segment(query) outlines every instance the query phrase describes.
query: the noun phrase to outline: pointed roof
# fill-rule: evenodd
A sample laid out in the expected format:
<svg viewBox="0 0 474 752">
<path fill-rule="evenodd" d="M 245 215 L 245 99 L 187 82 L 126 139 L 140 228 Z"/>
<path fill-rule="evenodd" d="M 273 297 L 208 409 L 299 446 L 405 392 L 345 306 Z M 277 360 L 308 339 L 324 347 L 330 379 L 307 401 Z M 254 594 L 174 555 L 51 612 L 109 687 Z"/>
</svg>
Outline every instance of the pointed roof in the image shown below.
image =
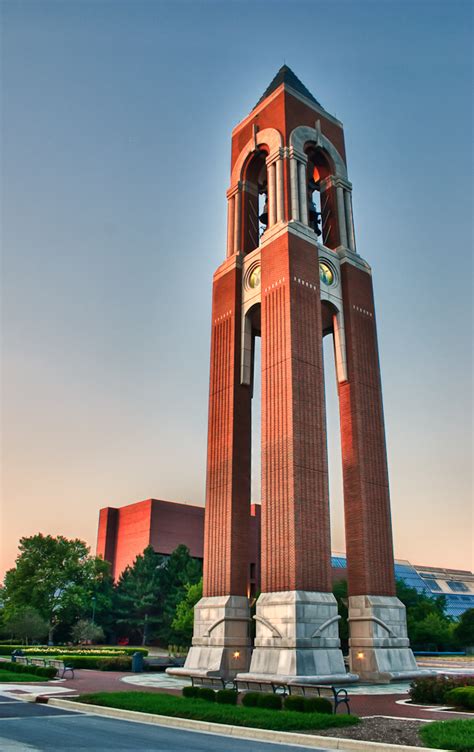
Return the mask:
<svg viewBox="0 0 474 752">
<path fill-rule="evenodd" d="M 298 78 L 292 70 L 287 65 L 283 65 L 278 72 L 257 103 L 257 106 L 282 84 L 286 84 L 321 107 L 322 106 Z"/>
</svg>

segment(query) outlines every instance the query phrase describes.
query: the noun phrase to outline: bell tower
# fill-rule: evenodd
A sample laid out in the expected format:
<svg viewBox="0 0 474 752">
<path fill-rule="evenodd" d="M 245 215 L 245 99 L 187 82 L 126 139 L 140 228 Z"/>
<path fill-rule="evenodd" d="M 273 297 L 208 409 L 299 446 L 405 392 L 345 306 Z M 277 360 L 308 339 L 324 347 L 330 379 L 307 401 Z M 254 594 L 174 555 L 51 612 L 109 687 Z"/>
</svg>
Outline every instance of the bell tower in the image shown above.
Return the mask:
<svg viewBox="0 0 474 752">
<path fill-rule="evenodd" d="M 233 131 L 226 258 L 214 274 L 213 289 L 203 599 L 196 605 L 193 644 L 181 673 L 257 679 L 273 677 L 296 682 L 347 681 L 359 677 L 378 681 L 418 673 L 408 642 L 404 607 L 396 598 L 386 449 L 371 268 L 357 252 L 342 123 L 326 111 L 286 65 L 282 67 L 253 110 Z M 340 408 L 348 571 L 351 675 L 346 674 L 339 641 L 337 604 L 332 592 L 328 476 L 322 339 L 326 334 L 333 337 Z M 254 370 L 254 341 L 261 336 L 262 420 L 261 431 L 262 485 L 261 593 L 256 604 L 256 637 L 252 646 L 248 592 L 252 385 Z"/>
</svg>

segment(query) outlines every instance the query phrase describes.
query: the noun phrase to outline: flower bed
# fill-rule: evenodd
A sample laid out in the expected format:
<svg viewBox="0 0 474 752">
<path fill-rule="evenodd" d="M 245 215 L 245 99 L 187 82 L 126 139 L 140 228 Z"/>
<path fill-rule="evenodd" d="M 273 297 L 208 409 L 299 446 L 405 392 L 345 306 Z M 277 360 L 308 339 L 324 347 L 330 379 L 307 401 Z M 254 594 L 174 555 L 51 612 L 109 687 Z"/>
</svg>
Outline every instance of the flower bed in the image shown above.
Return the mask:
<svg viewBox="0 0 474 752">
<path fill-rule="evenodd" d="M 453 676 L 440 675 L 432 677 L 424 677 L 414 680 L 410 685 L 409 695 L 412 701 L 416 703 L 429 704 L 443 704 L 447 702 L 446 695 L 450 690 L 466 686 L 474 686 L 474 676 Z"/>
<path fill-rule="evenodd" d="M 0 645 L 0 655 L 9 656 L 15 650 L 21 650 L 24 655 L 39 657 L 45 656 L 61 658 L 63 656 L 86 656 L 109 657 L 125 655 L 131 655 L 136 652 L 141 653 L 144 657 L 148 655 L 148 650 L 145 648 L 133 648 L 108 646 L 100 647 L 46 646 Z"/>
</svg>

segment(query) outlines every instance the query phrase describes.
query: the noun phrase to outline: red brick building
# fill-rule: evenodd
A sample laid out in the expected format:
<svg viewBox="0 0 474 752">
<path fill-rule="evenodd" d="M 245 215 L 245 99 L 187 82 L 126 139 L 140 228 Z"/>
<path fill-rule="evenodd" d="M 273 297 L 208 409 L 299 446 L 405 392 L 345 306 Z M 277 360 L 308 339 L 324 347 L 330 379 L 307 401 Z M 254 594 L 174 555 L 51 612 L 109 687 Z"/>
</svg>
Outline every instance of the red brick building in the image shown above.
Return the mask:
<svg viewBox="0 0 474 752">
<path fill-rule="evenodd" d="M 204 507 L 190 504 L 153 499 L 149 499 L 117 508 L 107 507 L 100 510 L 97 543 L 97 555 L 110 562 L 114 579 L 118 579 L 125 568 L 133 563 L 135 559 L 150 544 L 156 552 L 169 556 L 179 544 L 187 545 L 192 557 L 203 560 L 204 532 Z M 254 594 L 258 586 L 259 575 L 260 505 L 252 504 L 250 508 L 249 533 L 249 543 L 250 559 L 247 569 L 247 583 L 249 596 Z"/>
</svg>

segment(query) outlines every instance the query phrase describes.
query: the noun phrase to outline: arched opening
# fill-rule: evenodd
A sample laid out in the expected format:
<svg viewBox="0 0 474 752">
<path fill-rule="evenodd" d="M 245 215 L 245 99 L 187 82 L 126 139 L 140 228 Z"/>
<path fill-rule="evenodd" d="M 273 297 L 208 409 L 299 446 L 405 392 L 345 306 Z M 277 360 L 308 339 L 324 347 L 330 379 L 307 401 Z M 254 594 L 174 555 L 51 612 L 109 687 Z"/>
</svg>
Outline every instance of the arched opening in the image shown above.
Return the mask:
<svg viewBox="0 0 474 752">
<path fill-rule="evenodd" d="M 334 172 L 334 168 L 325 152 L 313 144 L 309 144 L 306 151 L 308 157 L 307 170 L 307 182 L 308 224 L 325 246 L 331 247 L 332 237 L 335 231 L 335 221 L 330 194 L 325 188 L 324 181 Z"/>
<path fill-rule="evenodd" d="M 342 460 L 339 408 L 338 387 L 334 346 L 334 319 L 337 313 L 337 308 L 327 301 L 321 301 L 322 313 L 324 381 L 325 391 L 327 443 L 328 455 L 329 489 L 331 532 L 331 552 L 345 552 L 346 548 L 345 541 L 344 511 Z"/>
<path fill-rule="evenodd" d="M 243 253 L 249 253 L 259 246 L 260 240 L 268 225 L 268 210 L 267 206 L 268 190 L 268 182 L 266 161 L 267 153 L 263 148 L 253 153 L 243 172 L 243 177 L 245 184 L 243 208 Z"/>
</svg>

